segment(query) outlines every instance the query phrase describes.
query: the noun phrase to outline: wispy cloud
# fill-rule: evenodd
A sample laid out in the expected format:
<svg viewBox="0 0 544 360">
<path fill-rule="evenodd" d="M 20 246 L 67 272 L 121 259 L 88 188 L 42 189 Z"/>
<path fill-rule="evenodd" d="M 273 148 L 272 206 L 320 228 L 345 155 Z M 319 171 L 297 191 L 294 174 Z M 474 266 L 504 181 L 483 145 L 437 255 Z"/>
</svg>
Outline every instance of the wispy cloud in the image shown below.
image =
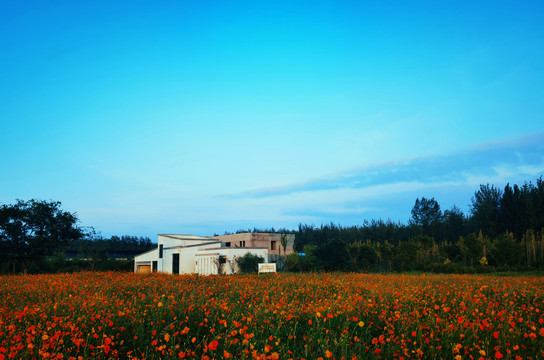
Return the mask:
<svg viewBox="0 0 544 360">
<path fill-rule="evenodd" d="M 544 174 L 544 132 L 523 137 L 490 142 L 450 153 L 409 159 L 404 159 L 357 168 L 335 175 L 280 187 L 258 189 L 221 197 L 221 201 L 230 204 L 244 204 L 238 207 L 247 217 L 260 218 L 259 214 L 265 214 L 270 219 L 298 216 L 317 221 L 338 221 L 356 219 L 390 217 L 397 220 L 406 220 L 409 216 L 409 211 L 416 197 L 433 196 L 446 208 L 455 204 L 466 210 L 471 197 L 480 184 L 490 183 L 502 187 L 508 182 L 521 183 L 534 180 Z"/>
<path fill-rule="evenodd" d="M 482 181 L 498 180 L 502 182 L 521 176 L 534 176 L 540 174 L 544 169 L 544 132 L 524 137 L 486 143 L 452 153 L 386 162 L 353 169 L 344 173 L 296 184 L 273 188 L 264 188 L 236 194 L 232 197 L 272 197 L 305 192 L 319 192 L 343 189 L 371 189 L 376 186 L 380 187 L 394 185 L 399 185 L 409 183 L 427 184 L 445 184 L 456 183 L 473 185 L 475 179 Z"/>
<path fill-rule="evenodd" d="M 122 223 L 154 224 L 148 232 L 190 232 L 203 235 L 256 227 L 295 227 L 300 223 L 322 224 L 332 222 L 344 225 L 362 224 L 364 220 L 389 218 L 395 221 L 407 221 L 410 216 L 410 211 L 417 197 L 435 197 L 444 211 L 455 204 L 466 213 L 472 196 L 480 184 L 490 183 L 502 187 L 508 182 L 521 184 L 525 181 L 533 181 L 544 174 L 544 132 L 524 137 L 490 142 L 450 153 L 373 164 L 324 177 L 278 187 L 270 187 L 235 193 L 225 194 L 218 191 L 189 193 L 176 191 L 168 191 L 168 196 L 159 192 L 142 193 L 105 209 L 88 209 L 88 217 L 108 215 L 112 222 L 104 229 L 113 228 Z M 125 207 L 130 203 L 130 211 Z"/>
</svg>

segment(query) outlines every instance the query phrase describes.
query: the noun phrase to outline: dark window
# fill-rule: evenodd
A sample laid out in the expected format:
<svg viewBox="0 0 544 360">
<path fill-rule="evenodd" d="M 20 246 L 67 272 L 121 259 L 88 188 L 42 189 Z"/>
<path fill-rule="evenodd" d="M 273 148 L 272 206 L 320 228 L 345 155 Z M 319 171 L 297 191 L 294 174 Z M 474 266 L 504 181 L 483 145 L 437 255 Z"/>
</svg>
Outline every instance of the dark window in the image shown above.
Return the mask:
<svg viewBox="0 0 544 360">
<path fill-rule="evenodd" d="M 152 264 L 152 272 L 157 272 L 158 270 L 158 263 L 157 261 L 153 261 Z"/>
<path fill-rule="evenodd" d="M 172 273 L 175 274 L 179 274 L 180 262 L 180 257 L 179 253 L 176 253 L 172 254 Z"/>
<path fill-rule="evenodd" d="M 163 246 L 161 243 L 159 246 L 159 258 L 163 258 Z"/>
<path fill-rule="evenodd" d="M 246 246 L 246 242 L 245 241 L 241 241 L 240 243 L 240 247 L 245 247 Z"/>
<path fill-rule="evenodd" d="M 227 257 L 223 255 L 222 254 L 219 258 L 219 263 L 222 264 L 226 263 Z"/>
<path fill-rule="evenodd" d="M 225 247 L 231 247 L 231 243 L 230 242 L 226 242 L 225 245 Z"/>
<path fill-rule="evenodd" d="M 271 250 L 276 250 L 276 241 L 271 241 Z"/>
</svg>

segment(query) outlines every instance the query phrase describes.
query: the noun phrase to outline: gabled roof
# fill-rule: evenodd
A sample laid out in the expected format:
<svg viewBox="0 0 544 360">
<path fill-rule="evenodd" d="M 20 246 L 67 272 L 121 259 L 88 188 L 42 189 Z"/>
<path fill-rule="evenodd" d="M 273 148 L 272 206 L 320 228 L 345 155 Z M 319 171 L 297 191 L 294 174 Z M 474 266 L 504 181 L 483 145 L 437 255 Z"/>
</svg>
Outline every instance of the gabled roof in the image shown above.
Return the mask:
<svg viewBox="0 0 544 360">
<path fill-rule="evenodd" d="M 136 257 L 140 256 L 153 252 L 157 252 L 159 251 L 158 248 L 154 248 L 154 249 L 149 250 L 145 252 L 137 254 L 137 255 L 134 256 Z"/>
<path fill-rule="evenodd" d="M 221 243 L 220 241 L 212 241 L 214 242 L 202 243 L 195 244 L 189 245 L 180 245 L 176 246 L 166 247 L 163 249 L 181 249 L 185 248 L 194 247 L 209 246 Z"/>
<path fill-rule="evenodd" d="M 208 237 L 203 237 L 195 235 L 172 234 L 158 234 L 158 236 L 166 237 L 169 238 L 177 240 L 199 241 L 218 241 L 217 239 Z"/>
</svg>

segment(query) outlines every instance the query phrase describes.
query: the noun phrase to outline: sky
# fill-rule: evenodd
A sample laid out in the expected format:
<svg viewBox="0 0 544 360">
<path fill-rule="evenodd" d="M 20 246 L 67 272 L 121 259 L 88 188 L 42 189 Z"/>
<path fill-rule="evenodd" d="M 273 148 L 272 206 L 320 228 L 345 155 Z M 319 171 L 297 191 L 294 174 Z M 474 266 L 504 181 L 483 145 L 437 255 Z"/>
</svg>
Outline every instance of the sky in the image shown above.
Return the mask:
<svg viewBox="0 0 544 360">
<path fill-rule="evenodd" d="M 125 235 L 156 237 L 158 233 L 210 235 L 250 228 L 295 228 L 300 224 L 362 225 L 365 220 L 380 219 L 407 222 L 416 197 L 434 197 L 444 211 L 455 205 L 468 215 L 472 196 L 481 184 L 505 185 L 536 181 L 544 172 L 544 1 L 171 1 L 1 1 L 0 7 L 0 204 L 32 199 L 61 201 L 63 210 L 76 213 L 81 227 L 93 227 L 104 236 Z"/>
</svg>

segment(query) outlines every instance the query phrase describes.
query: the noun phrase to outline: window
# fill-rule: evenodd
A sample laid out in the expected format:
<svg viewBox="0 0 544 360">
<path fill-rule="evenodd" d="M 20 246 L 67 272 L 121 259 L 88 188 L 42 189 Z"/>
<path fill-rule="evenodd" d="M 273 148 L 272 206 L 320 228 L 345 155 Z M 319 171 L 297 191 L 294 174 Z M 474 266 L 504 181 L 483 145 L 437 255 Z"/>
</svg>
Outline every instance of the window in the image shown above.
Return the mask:
<svg viewBox="0 0 544 360">
<path fill-rule="evenodd" d="M 225 245 L 225 247 L 231 247 L 231 242 L 226 242 Z"/>
<path fill-rule="evenodd" d="M 152 272 L 157 272 L 158 270 L 158 263 L 157 261 L 153 261 L 152 264 Z"/>
<path fill-rule="evenodd" d="M 276 250 L 276 241 L 271 241 L 271 250 Z"/>
<path fill-rule="evenodd" d="M 246 241 L 240 241 L 240 247 L 245 247 L 246 245 Z"/>
<path fill-rule="evenodd" d="M 180 255 L 179 253 L 176 253 L 172 254 L 172 273 L 175 274 L 179 274 L 180 264 Z"/>
<path fill-rule="evenodd" d="M 160 244 L 159 247 L 159 258 L 163 258 L 163 244 Z"/>
</svg>

